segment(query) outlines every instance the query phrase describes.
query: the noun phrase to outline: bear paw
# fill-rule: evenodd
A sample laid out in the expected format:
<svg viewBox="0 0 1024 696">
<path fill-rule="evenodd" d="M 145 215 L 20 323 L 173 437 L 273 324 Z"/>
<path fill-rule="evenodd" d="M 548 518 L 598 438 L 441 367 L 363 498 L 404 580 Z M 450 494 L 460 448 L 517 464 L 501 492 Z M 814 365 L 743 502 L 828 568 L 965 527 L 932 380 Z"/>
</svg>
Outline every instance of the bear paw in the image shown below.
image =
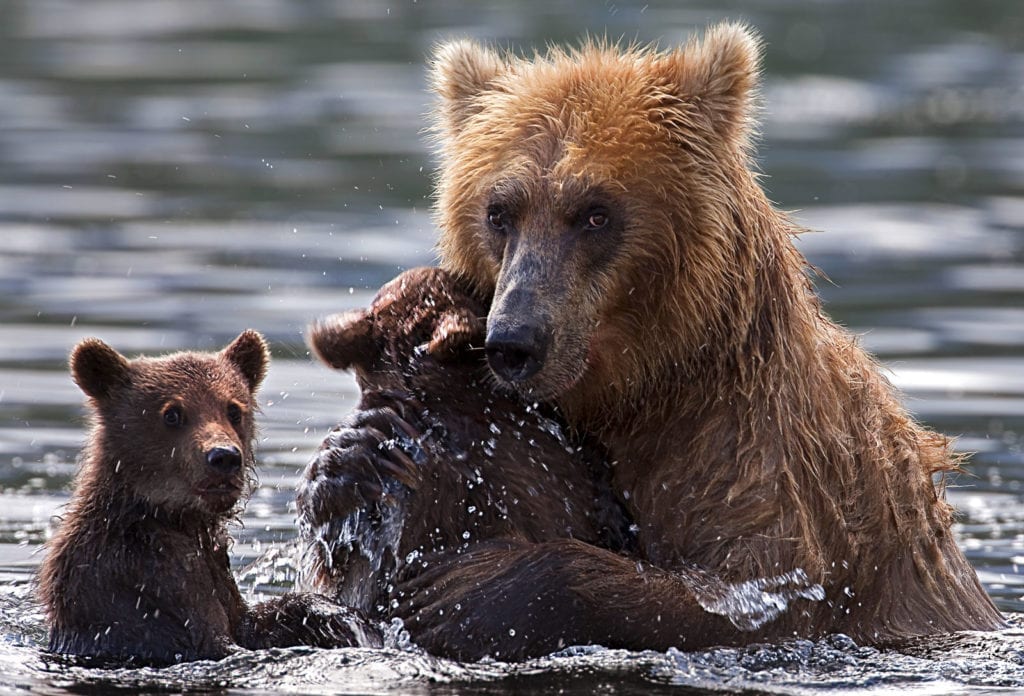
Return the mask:
<svg viewBox="0 0 1024 696">
<path fill-rule="evenodd" d="M 421 465 L 427 457 L 419 443 L 420 433 L 395 407 L 382 406 L 354 412 L 330 433 L 306 470 L 297 497 L 300 533 L 305 543 L 303 566 L 306 577 L 312 587 L 333 593 L 341 600 L 368 611 L 376 608 L 376 595 L 365 588 L 379 585 L 383 591 L 393 568 L 404 521 L 405 503 L 410 492 L 418 488 L 422 480 Z"/>
</svg>

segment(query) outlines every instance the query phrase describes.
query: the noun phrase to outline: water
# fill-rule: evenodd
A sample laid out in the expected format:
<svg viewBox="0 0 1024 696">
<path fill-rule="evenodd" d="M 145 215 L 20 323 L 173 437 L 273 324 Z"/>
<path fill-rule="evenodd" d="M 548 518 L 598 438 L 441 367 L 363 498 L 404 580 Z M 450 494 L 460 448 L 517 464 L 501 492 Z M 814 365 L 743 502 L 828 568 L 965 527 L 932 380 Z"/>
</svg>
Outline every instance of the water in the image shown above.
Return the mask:
<svg viewBox="0 0 1024 696">
<path fill-rule="evenodd" d="M 705 611 L 727 617 L 734 626 L 745 631 L 754 631 L 776 619 L 787 610 L 790 602 L 799 599 L 806 599 L 820 602 L 825 599 L 825 590 L 820 584 L 811 583 L 803 569 L 797 569 L 784 574 L 768 578 L 760 578 L 740 583 L 726 585 L 723 592 L 719 587 L 711 586 L 695 590 L 695 599 Z"/>
<path fill-rule="evenodd" d="M 245 509 L 233 553 L 243 590 L 254 599 L 286 590 L 296 578 L 293 491 L 299 471 L 326 431 L 356 400 L 355 383 L 310 361 L 301 334 L 313 317 L 365 304 L 380 285 L 406 267 L 433 261 L 429 213 L 432 164 L 420 133 L 430 98 L 423 90 L 424 55 L 443 36 L 472 35 L 521 46 L 571 40 L 586 32 L 676 44 L 695 27 L 725 17 L 746 19 L 762 31 L 768 46 L 760 162 L 771 197 L 814 230 L 799 243 L 827 278 L 817 281 L 831 314 L 860 334 L 906 392 L 909 407 L 930 425 L 959 437 L 958 449 L 976 453 L 949 495 L 960 511 L 957 538 L 1002 610 L 1024 612 L 1024 10 L 1018 0 L 870 2 L 570 2 L 416 2 L 112 0 L 0 0 L 0 622 L 0 690 L 14 693 L 198 689 L 238 693 L 412 691 L 500 693 L 557 688 L 576 693 L 726 690 L 806 692 L 893 689 L 929 694 L 1024 686 L 1024 621 L 1002 634 L 958 636 L 889 652 L 857 647 L 842 639 L 756 648 L 664 654 L 578 649 L 518 666 L 438 661 L 408 646 L 397 631 L 386 651 L 275 650 L 160 670 L 91 670 L 43 657 L 45 631 L 28 595 L 39 548 L 63 502 L 83 435 L 82 397 L 66 373 L 66 353 L 79 338 L 95 334 L 129 353 L 219 347 L 249 326 L 271 340 L 275 357 L 262 396 L 261 487 Z"/>
</svg>

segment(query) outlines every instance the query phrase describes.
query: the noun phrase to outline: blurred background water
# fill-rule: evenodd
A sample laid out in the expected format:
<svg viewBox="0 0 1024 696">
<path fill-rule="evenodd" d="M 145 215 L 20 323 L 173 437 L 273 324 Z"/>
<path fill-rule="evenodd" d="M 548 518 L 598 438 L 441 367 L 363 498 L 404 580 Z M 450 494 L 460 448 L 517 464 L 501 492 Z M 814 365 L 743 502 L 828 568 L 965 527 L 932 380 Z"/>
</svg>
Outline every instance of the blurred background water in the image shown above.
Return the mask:
<svg viewBox="0 0 1024 696">
<path fill-rule="evenodd" d="M 84 432 L 82 397 L 67 375 L 66 354 L 82 336 L 98 335 L 126 353 L 219 348 L 245 327 L 257 328 L 271 340 L 275 359 L 262 394 L 261 487 L 246 509 L 234 551 L 238 566 L 260 559 L 241 581 L 255 595 L 286 588 L 295 574 L 287 546 L 295 537 L 292 500 L 297 474 L 330 425 L 354 404 L 354 383 L 310 362 L 302 330 L 315 316 L 366 303 L 378 286 L 405 268 L 434 261 L 429 213 L 433 161 L 422 134 L 430 101 L 424 85 L 425 59 L 435 41 L 467 35 L 524 51 L 593 34 L 674 45 L 710 22 L 726 18 L 749 21 L 767 41 L 760 162 L 771 197 L 811 229 L 799 244 L 827 278 L 817 281 L 831 314 L 863 337 L 905 391 L 910 409 L 975 455 L 949 494 L 961 512 L 958 537 L 987 588 L 1005 612 L 1024 611 L 1024 4 L 1017 0 L 954 1 L 778 0 L 710 2 L 537 0 L 458 3 L 447 0 L 0 0 L 0 637 L 0 687 L 7 691 L 190 688 L 329 692 L 399 690 L 508 692 L 528 688 L 647 693 L 657 689 L 851 690 L 892 686 L 929 692 L 1024 685 L 1024 640 L 1019 626 L 1003 636 L 892 654 L 835 641 L 688 655 L 582 650 L 518 667 L 449 664 L 412 651 L 282 651 L 223 663 L 152 671 L 86 671 L 43 660 L 38 649 L 46 636 L 28 594 L 41 543 L 64 501 Z"/>
</svg>

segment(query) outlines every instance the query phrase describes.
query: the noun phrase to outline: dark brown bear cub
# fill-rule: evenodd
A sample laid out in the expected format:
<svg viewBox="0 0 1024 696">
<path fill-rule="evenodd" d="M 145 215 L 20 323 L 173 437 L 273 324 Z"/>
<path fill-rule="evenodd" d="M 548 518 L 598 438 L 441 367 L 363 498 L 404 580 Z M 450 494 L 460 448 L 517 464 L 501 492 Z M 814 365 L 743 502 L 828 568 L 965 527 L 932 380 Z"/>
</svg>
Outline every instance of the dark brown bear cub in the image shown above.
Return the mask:
<svg viewBox="0 0 1024 696">
<path fill-rule="evenodd" d="M 308 546 L 306 563 L 313 586 L 363 610 L 396 616 L 395 581 L 446 566 L 456 573 L 465 554 L 527 548 L 552 540 L 577 540 L 615 550 L 628 546 L 629 522 L 608 488 L 610 468 L 598 449 L 565 439 L 553 415 L 494 389 L 481 349 L 486 307 L 439 268 L 410 269 L 382 288 L 369 309 L 333 316 L 313 327 L 310 342 L 319 359 L 338 369 L 354 368 L 363 395 L 357 411 L 328 436 L 307 470 L 297 498 L 301 525 Z M 454 654 L 445 648 L 460 630 L 456 624 L 432 637 L 412 632 L 413 640 L 436 652 Z M 497 626 L 518 617 L 494 616 L 495 634 L 509 636 Z M 504 654 L 504 643 L 487 643 L 483 652 Z M 557 632 L 553 627 L 534 636 L 540 642 Z M 371 438 L 380 445 L 371 451 L 365 444 Z M 531 641 L 531 636 L 520 636 L 517 646 Z M 457 580 L 460 585 L 473 584 L 469 577 Z"/>
<path fill-rule="evenodd" d="M 89 397 L 95 424 L 81 459 L 81 468 L 66 515 L 50 544 L 39 575 L 39 595 L 51 625 L 50 650 L 61 653 L 154 664 L 223 657 L 239 646 L 250 648 L 307 644 L 328 647 L 379 642 L 379 636 L 354 613 L 315 595 L 287 595 L 248 609 L 229 568 L 227 524 L 253 480 L 255 393 L 265 374 L 270 354 L 262 337 L 252 330 L 244 332 L 217 354 L 185 352 L 163 357 L 128 360 L 99 339 L 87 339 L 74 348 L 70 362 L 73 379 Z"/>
</svg>

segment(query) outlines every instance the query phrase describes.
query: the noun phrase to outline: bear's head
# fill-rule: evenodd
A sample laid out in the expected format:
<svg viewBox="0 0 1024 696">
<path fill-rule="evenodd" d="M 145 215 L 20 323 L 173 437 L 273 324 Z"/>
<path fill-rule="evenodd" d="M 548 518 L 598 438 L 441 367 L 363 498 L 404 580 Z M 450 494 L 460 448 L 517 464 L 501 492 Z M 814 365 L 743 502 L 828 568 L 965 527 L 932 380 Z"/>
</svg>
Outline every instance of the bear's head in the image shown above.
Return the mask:
<svg viewBox="0 0 1024 696">
<path fill-rule="evenodd" d="M 264 340 L 256 331 L 246 330 L 219 353 L 184 352 L 157 358 L 141 357 L 130 361 L 98 338 L 85 339 L 73 349 L 70 359 L 71 374 L 92 405 L 96 425 L 86 465 L 105 469 L 95 473 L 104 481 L 162 511 L 217 517 L 229 513 L 240 500 L 254 477 L 255 394 L 266 373 L 270 354 Z"/>
<path fill-rule="evenodd" d="M 437 207 L 442 265 L 494 298 L 487 319 L 486 352 L 498 378 L 535 398 L 580 401 L 597 385 L 621 385 L 691 360 L 738 322 L 736 305 L 747 300 L 761 248 L 751 249 L 749 229 L 771 212 L 749 168 L 750 126 L 759 67 L 760 42 L 742 25 L 722 24 L 683 47 L 668 52 L 589 41 L 571 52 L 555 49 L 529 60 L 503 55 L 465 40 L 440 46 L 434 58 L 432 83 L 440 98 L 435 128 L 441 156 Z"/>
<path fill-rule="evenodd" d="M 368 308 L 349 311 L 319 320 L 311 327 L 308 338 L 309 344 L 315 355 L 328 366 L 342 370 L 353 369 L 364 397 L 363 408 L 372 404 L 374 394 L 391 390 L 407 392 L 411 386 L 426 388 L 427 384 L 411 383 L 418 373 L 425 379 L 443 379 L 443 372 L 423 368 L 428 365 L 443 364 L 467 350 L 472 339 L 483 339 L 485 306 L 465 289 L 460 288 L 453 277 L 442 269 L 422 267 L 408 270 L 382 287 Z"/>
</svg>

